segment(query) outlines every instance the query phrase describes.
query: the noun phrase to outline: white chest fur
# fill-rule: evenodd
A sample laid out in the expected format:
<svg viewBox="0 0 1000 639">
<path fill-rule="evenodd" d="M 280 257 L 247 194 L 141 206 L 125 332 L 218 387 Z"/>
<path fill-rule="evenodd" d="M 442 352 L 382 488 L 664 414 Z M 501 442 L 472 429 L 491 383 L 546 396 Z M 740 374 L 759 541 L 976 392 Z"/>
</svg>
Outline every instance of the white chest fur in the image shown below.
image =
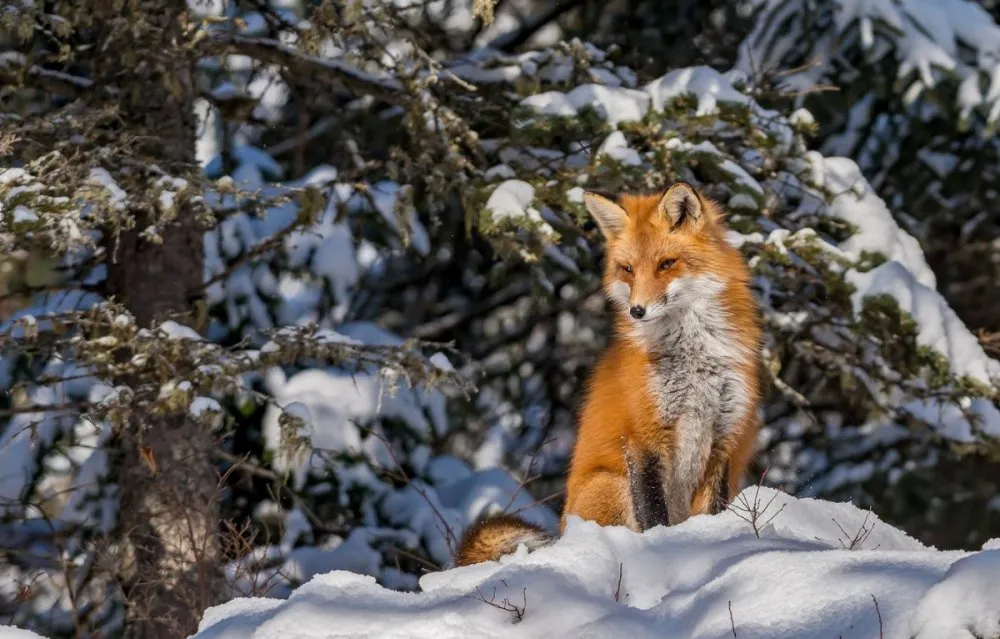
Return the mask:
<svg viewBox="0 0 1000 639">
<path fill-rule="evenodd" d="M 668 289 L 667 311 L 654 322 L 639 325 L 636 335 L 653 355 L 654 363 L 648 379 L 649 390 L 656 401 L 662 423 L 673 429 L 671 453 L 664 479 L 670 523 L 674 524 L 688 517 L 691 497 L 702 480 L 714 442 L 732 435 L 749 407 L 748 389 L 739 369 L 745 358 L 719 300 L 723 286 L 717 279 L 689 278 Z"/>
</svg>

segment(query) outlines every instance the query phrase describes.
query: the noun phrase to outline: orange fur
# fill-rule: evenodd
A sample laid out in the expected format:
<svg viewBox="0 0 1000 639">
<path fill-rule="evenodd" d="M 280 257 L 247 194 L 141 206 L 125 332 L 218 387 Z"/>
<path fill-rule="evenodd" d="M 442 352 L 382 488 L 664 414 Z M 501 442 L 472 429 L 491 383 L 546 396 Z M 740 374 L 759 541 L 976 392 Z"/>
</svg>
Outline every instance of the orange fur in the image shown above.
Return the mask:
<svg viewBox="0 0 1000 639">
<path fill-rule="evenodd" d="M 616 338 L 598 362 L 589 382 L 567 480 L 567 498 L 561 524 L 565 528 L 566 515 L 574 515 L 606 525 L 613 524 L 639 529 L 629 498 L 626 455 L 631 450 L 652 451 L 661 456 L 669 456 L 674 444 L 673 424 L 661 423 L 655 400 L 644 381 L 650 378 L 651 357 L 655 357 L 637 340 L 629 337 L 628 321 L 620 309 L 616 316 Z M 725 226 L 718 206 L 698 192 L 703 211 L 701 223 L 674 229 L 659 209 L 665 193 L 620 196 L 617 203 L 627 214 L 627 220 L 621 229 L 604 228 L 607 244 L 604 284 L 607 291 L 620 279 L 631 284 L 630 303 L 647 303 L 679 276 L 710 273 L 727 283 L 720 299 L 726 316 L 733 329 L 730 337 L 755 356 L 759 352 L 762 334 L 757 307 L 749 286 L 750 275 L 740 252 L 725 241 Z M 750 356 L 739 368 L 752 403 L 735 434 L 722 443 L 721 459 L 709 463 L 729 462 L 728 489 L 730 497 L 737 492 L 754 453 L 758 430 L 757 411 L 760 400 L 759 359 Z M 702 484 L 692 497 L 691 515 L 710 512 L 711 500 L 709 486 Z M 677 258 L 674 266 L 662 272 L 655 269 L 662 259 Z M 632 267 L 631 274 L 620 269 L 623 263 Z"/>
<path fill-rule="evenodd" d="M 741 357 L 732 367 L 745 387 L 746 407 L 723 437 L 716 437 L 704 462 L 704 476 L 681 478 L 697 484 L 691 495 L 690 515 L 712 512 L 736 493 L 754 453 L 760 397 L 759 356 L 762 334 L 757 307 L 749 287 L 750 275 L 741 254 L 725 241 L 725 226 L 718 206 L 686 184 L 679 184 L 664 192 L 646 195 L 623 194 L 615 201 L 589 193 L 588 207 L 607 238 L 606 264 L 603 282 L 615 312 L 615 338 L 600 359 L 589 380 L 566 486 L 567 497 L 560 527 L 564 529 L 568 514 L 605 525 L 623 525 L 641 531 L 629 469 L 630 459 L 653 459 L 668 465 L 677 445 L 677 423 L 664 423 L 662 407 L 650 386 L 655 366 L 662 363 L 662 354 L 648 346 L 628 314 L 631 306 L 666 308 L 666 292 L 672 281 L 687 276 L 710 276 L 723 284 L 717 300 L 728 329 L 724 338 Z M 468 533 L 466 543 L 492 548 L 475 556 L 493 559 L 504 552 L 497 543 L 487 543 L 486 527 Z M 507 518 L 500 527 L 508 540 L 515 525 Z"/>
<path fill-rule="evenodd" d="M 553 538 L 541 528 L 528 523 L 512 515 L 501 515 L 481 520 L 473 525 L 463 537 L 455 556 L 455 566 L 462 566 L 489 561 L 497 561 L 501 556 L 515 551 L 521 543 L 532 549 L 548 544 Z"/>
</svg>

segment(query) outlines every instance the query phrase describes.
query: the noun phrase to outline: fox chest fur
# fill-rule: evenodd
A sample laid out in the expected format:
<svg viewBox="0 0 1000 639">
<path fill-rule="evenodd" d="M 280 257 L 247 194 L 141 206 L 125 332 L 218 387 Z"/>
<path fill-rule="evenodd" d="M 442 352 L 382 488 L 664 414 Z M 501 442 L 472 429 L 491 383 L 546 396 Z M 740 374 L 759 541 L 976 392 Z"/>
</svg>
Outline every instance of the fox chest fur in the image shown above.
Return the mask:
<svg viewBox="0 0 1000 639">
<path fill-rule="evenodd" d="M 728 324 L 724 310 L 716 301 L 717 284 L 704 281 L 699 302 L 669 315 L 651 326 L 642 328 L 638 336 L 651 354 L 646 389 L 657 410 L 657 421 L 663 429 L 661 436 L 669 449 L 663 481 L 671 523 L 688 518 L 692 496 L 703 476 L 714 447 L 722 445 L 728 439 L 735 438 L 750 406 L 749 389 L 743 373 L 746 356 L 734 334 L 734 328 Z"/>
</svg>

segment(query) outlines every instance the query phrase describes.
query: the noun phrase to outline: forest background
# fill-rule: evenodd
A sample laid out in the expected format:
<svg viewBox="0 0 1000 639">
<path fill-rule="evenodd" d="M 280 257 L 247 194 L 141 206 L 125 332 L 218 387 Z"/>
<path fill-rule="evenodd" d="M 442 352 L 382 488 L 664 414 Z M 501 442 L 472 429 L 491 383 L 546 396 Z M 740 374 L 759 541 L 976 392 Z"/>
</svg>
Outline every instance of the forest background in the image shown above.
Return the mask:
<svg viewBox="0 0 1000 639">
<path fill-rule="evenodd" d="M 1000 422 L 997 389 L 1000 142 L 1000 6 L 963 0 L 613 0 L 239 0 L 13 0 L 0 9 L 0 305 L 0 619 L 51 636 L 185 636 L 208 606 L 244 593 L 281 596 L 316 574 L 340 568 L 374 576 L 388 588 L 415 589 L 419 575 L 447 566 L 463 529 L 482 515 L 503 510 L 554 527 L 585 376 L 610 334 L 600 286 L 601 238 L 581 206 L 582 188 L 616 191 L 690 181 L 727 207 L 733 236 L 751 264 L 767 330 L 768 399 L 753 478 L 795 495 L 852 501 L 928 544 L 973 550 L 1000 533 Z"/>
</svg>

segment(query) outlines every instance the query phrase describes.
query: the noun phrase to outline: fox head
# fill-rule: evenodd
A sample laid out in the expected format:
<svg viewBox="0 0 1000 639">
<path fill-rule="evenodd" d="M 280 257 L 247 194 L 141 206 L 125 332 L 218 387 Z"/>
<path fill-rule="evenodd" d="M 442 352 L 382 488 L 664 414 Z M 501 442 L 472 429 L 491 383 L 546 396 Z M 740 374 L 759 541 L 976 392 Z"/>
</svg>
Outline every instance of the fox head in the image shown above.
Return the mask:
<svg viewBox="0 0 1000 639">
<path fill-rule="evenodd" d="M 625 321 L 642 325 L 715 297 L 724 287 L 732 249 L 725 243 L 720 215 L 716 206 L 687 183 L 678 182 L 664 192 L 648 195 L 623 194 L 614 199 L 590 192 L 584 194 L 584 204 L 606 237 L 604 288 L 609 299 Z"/>
</svg>

